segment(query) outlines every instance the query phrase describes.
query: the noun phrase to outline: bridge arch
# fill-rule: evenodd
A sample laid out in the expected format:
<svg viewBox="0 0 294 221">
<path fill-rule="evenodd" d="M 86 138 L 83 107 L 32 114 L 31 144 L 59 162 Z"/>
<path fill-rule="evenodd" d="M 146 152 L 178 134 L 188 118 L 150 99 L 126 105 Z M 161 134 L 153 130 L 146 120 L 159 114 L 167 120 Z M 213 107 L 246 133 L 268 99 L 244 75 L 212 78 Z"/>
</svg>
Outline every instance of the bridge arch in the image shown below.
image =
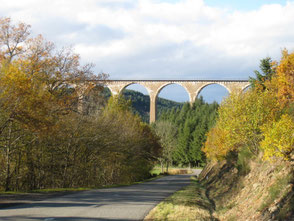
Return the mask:
<svg viewBox="0 0 294 221">
<path fill-rule="evenodd" d="M 219 86 L 227 91 L 228 95 L 229 94 L 233 91 L 231 89 L 224 84 L 220 82 L 211 82 L 207 83 L 199 87 L 196 92 L 196 96 L 195 98 L 196 100 L 204 89 L 210 86 L 216 85 Z M 194 99 L 193 103 L 195 101 Z"/>
<path fill-rule="evenodd" d="M 134 113 L 135 113 L 140 115 L 143 122 L 149 122 L 150 114 L 150 93 L 147 87 L 137 82 L 131 82 L 122 87 L 119 96 L 124 97 L 124 99 L 129 100 L 131 101 L 131 105 Z"/>
<path fill-rule="evenodd" d="M 198 96 L 203 89 L 210 85 L 219 85 L 223 87 L 230 93 L 232 92 L 227 86 L 220 82 L 211 82 L 207 83 L 198 88 L 197 92 L 196 90 L 197 96 L 198 98 Z"/>
<path fill-rule="evenodd" d="M 241 90 L 243 92 L 245 92 L 251 88 L 251 84 L 247 84 L 249 85 L 245 85 Z"/>
<path fill-rule="evenodd" d="M 109 90 L 110 92 L 110 96 L 114 95 L 113 94 L 113 91 L 112 91 L 110 86 L 106 84 L 103 85 L 103 86 L 105 90 Z"/>
<path fill-rule="evenodd" d="M 159 85 L 154 91 L 151 106 L 152 104 L 150 113 L 154 114 L 149 116 L 154 118 L 150 118 L 150 121 L 155 121 L 160 111 L 158 107 L 159 103 L 159 99 L 157 98 L 163 98 L 177 102 L 186 102 L 186 101 L 191 102 L 192 97 L 189 91 L 185 85 L 180 82 L 166 82 Z M 162 96 L 161 92 L 166 88 L 168 88 L 168 87 L 174 91 L 174 93 L 172 93 L 173 96 L 166 97 Z M 185 101 L 184 100 L 180 101 L 176 99 L 178 97 L 175 95 L 180 94 L 182 94 L 183 96 L 183 92 L 185 95 Z"/>
<path fill-rule="evenodd" d="M 149 96 L 151 91 L 149 87 L 144 84 L 144 81 L 143 83 L 139 81 L 130 81 L 122 82 L 124 81 L 119 81 L 119 84 L 115 84 L 107 83 L 104 85 L 111 91 L 111 95 L 120 95 L 124 89 L 128 87 L 128 86 L 135 85 L 139 85 L 143 87 L 147 92 Z"/>
<path fill-rule="evenodd" d="M 184 85 L 179 82 L 169 82 L 167 83 L 166 83 L 160 86 L 155 93 L 155 95 L 156 99 L 157 99 L 161 91 L 166 87 L 170 85 L 176 85 L 180 86 L 185 90 L 189 97 L 189 101 L 191 102 L 192 101 L 192 97 L 189 91 L 185 86 L 186 85 Z"/>
<path fill-rule="evenodd" d="M 127 84 L 122 87 L 119 93 L 119 95 L 121 95 L 124 89 L 125 89 L 130 86 L 134 85 L 138 85 L 146 90 L 149 97 L 150 97 L 150 89 L 143 84 L 142 84 L 139 82 L 131 82 Z"/>
</svg>

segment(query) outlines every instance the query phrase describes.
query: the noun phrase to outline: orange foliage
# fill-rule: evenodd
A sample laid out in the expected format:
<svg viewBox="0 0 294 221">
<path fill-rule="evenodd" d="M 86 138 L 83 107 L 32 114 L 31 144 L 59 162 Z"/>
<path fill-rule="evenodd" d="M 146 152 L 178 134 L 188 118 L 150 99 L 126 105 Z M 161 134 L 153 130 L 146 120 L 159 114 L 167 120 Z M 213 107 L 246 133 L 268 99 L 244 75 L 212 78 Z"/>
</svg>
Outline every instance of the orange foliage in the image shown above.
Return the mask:
<svg viewBox="0 0 294 221">
<path fill-rule="evenodd" d="M 285 107 L 294 102 L 294 52 L 290 54 L 289 54 L 287 50 L 283 50 L 282 55 L 283 55 L 279 65 L 278 64 L 277 70 L 277 74 L 276 79 L 272 79 L 277 82 L 278 94 L 278 98 L 280 103 L 282 107 Z"/>
</svg>

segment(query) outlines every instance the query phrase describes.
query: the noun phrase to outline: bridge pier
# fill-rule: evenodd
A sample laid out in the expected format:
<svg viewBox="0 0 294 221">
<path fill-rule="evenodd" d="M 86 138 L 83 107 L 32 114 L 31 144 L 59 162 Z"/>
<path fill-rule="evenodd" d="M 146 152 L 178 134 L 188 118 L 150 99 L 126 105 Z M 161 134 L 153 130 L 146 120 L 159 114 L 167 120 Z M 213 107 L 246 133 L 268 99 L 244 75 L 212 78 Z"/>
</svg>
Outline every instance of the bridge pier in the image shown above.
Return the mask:
<svg viewBox="0 0 294 221">
<path fill-rule="evenodd" d="M 157 114 L 157 110 L 156 103 L 157 98 L 156 94 L 152 94 L 151 96 L 150 94 L 150 113 L 149 113 L 150 115 L 149 122 L 152 123 L 156 121 Z"/>
</svg>

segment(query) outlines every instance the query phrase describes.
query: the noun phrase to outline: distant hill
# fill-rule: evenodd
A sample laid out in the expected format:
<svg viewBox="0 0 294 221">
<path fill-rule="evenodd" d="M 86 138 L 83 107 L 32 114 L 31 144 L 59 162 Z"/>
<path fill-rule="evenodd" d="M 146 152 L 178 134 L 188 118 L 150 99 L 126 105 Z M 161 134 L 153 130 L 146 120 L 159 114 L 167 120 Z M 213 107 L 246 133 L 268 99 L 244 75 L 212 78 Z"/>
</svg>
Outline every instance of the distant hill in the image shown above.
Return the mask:
<svg viewBox="0 0 294 221">
<path fill-rule="evenodd" d="M 144 122 L 149 122 L 150 101 L 150 100 L 149 96 L 136 91 L 130 90 L 125 89 L 123 92 L 123 96 L 128 100 L 130 99 L 132 101 L 132 105 L 134 112 L 139 114 Z M 182 107 L 184 103 L 177 102 L 162 98 L 158 97 L 157 100 L 157 117 L 159 117 L 161 112 L 162 112 L 168 109 L 176 108 L 180 108 Z"/>
<path fill-rule="evenodd" d="M 144 94 L 137 91 L 125 89 L 124 91 L 123 89 L 123 95 L 126 100 L 131 100 L 133 112 L 137 114 L 141 117 L 143 121 L 148 123 L 149 122 L 150 100 L 149 95 L 144 95 Z M 107 103 L 104 102 L 107 101 L 111 95 L 111 93 L 109 89 L 105 88 L 101 93 L 100 88 L 95 88 L 97 89 L 93 89 L 91 93 L 87 96 L 86 100 L 88 104 L 87 111 L 95 110 L 98 104 L 103 106 Z M 184 103 L 172 101 L 167 99 L 165 99 L 158 97 L 157 100 L 157 118 L 159 119 L 161 113 L 167 110 L 175 108 L 175 109 L 180 108 L 180 109 L 183 107 Z"/>
<path fill-rule="evenodd" d="M 133 112 L 137 114 L 141 117 L 144 122 L 149 122 L 150 101 L 150 100 L 149 96 L 137 91 L 125 89 L 124 91 L 123 89 L 123 94 L 124 98 L 131 101 L 133 109 Z M 159 118 L 162 112 L 169 109 L 176 108 L 182 108 L 184 104 L 184 103 L 172 101 L 170 100 L 158 97 L 157 100 L 157 118 Z M 111 92 L 107 89 L 105 89 L 102 96 L 107 98 L 107 99 L 111 96 Z"/>
</svg>

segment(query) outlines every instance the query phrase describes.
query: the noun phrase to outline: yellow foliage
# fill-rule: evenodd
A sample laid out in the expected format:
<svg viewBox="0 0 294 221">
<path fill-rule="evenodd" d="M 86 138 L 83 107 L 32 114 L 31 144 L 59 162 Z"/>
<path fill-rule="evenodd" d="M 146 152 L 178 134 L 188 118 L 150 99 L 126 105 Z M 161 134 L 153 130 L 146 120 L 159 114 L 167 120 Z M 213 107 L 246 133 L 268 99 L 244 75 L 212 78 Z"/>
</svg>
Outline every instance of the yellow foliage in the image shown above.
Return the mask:
<svg viewBox="0 0 294 221">
<path fill-rule="evenodd" d="M 289 158 L 289 153 L 293 151 L 294 139 L 294 126 L 293 119 L 288 115 L 281 113 L 292 113 L 291 108 L 294 103 L 294 53 L 289 54 L 287 50 L 282 51 L 282 60 L 273 64 L 273 67 L 276 73 L 270 81 L 265 82 L 266 90 L 257 87 L 245 93 L 232 93 L 221 105 L 219 111 L 219 118 L 215 127 L 209 133 L 203 150 L 209 159 L 218 159 L 226 156 L 231 151 L 238 150 L 245 146 L 253 153 L 257 153 L 260 149 L 264 151 L 264 159 L 271 159 L 275 157 L 281 157 L 285 159 Z"/>
<path fill-rule="evenodd" d="M 290 54 L 289 54 L 287 50 L 283 50 L 282 54 L 282 58 L 279 65 L 277 67 L 277 75 L 275 79 L 272 80 L 277 81 L 278 95 L 279 100 L 282 107 L 287 107 L 289 104 L 294 102 L 294 52 Z"/>
<path fill-rule="evenodd" d="M 18 60 L 2 66 L 0 78 L 0 82 L 1 94 L 0 92 L 1 107 L 8 112 L 10 112 L 10 117 L 16 119 L 21 122 L 26 126 L 40 129 L 44 129 L 53 123 L 48 103 L 52 100 L 53 95 L 49 93 L 47 88 L 45 82 L 40 80 L 38 74 L 32 75 L 26 73 L 26 69 L 24 68 L 27 64 L 25 61 L 21 62 Z"/>
<path fill-rule="evenodd" d="M 204 146 L 203 150 L 206 154 L 207 157 L 212 160 L 218 160 L 226 156 L 229 151 L 232 150 L 230 147 L 226 142 L 227 142 L 229 137 L 229 133 L 227 130 L 223 130 L 216 126 L 209 131 L 207 135 L 207 139 Z"/>
<path fill-rule="evenodd" d="M 279 107 L 275 94 L 270 90 L 262 91 L 257 88 L 243 94 L 241 93 L 232 93 L 221 105 L 219 111 L 219 118 L 215 127 L 209 133 L 203 150 L 209 159 L 215 158 L 219 159 L 227 155 L 231 151 L 238 150 L 244 146 L 247 146 L 253 153 L 257 153 L 259 142 L 263 139 L 261 128 L 264 124 L 275 119 L 279 112 Z"/>
<path fill-rule="evenodd" d="M 294 123 L 293 118 L 286 114 L 284 114 L 279 121 L 264 125 L 262 128 L 264 136 L 264 140 L 261 141 L 260 146 L 264 151 L 264 159 L 267 160 L 271 159 L 274 157 L 281 157 L 285 159 L 288 159 L 289 155 L 294 149 Z"/>
</svg>

